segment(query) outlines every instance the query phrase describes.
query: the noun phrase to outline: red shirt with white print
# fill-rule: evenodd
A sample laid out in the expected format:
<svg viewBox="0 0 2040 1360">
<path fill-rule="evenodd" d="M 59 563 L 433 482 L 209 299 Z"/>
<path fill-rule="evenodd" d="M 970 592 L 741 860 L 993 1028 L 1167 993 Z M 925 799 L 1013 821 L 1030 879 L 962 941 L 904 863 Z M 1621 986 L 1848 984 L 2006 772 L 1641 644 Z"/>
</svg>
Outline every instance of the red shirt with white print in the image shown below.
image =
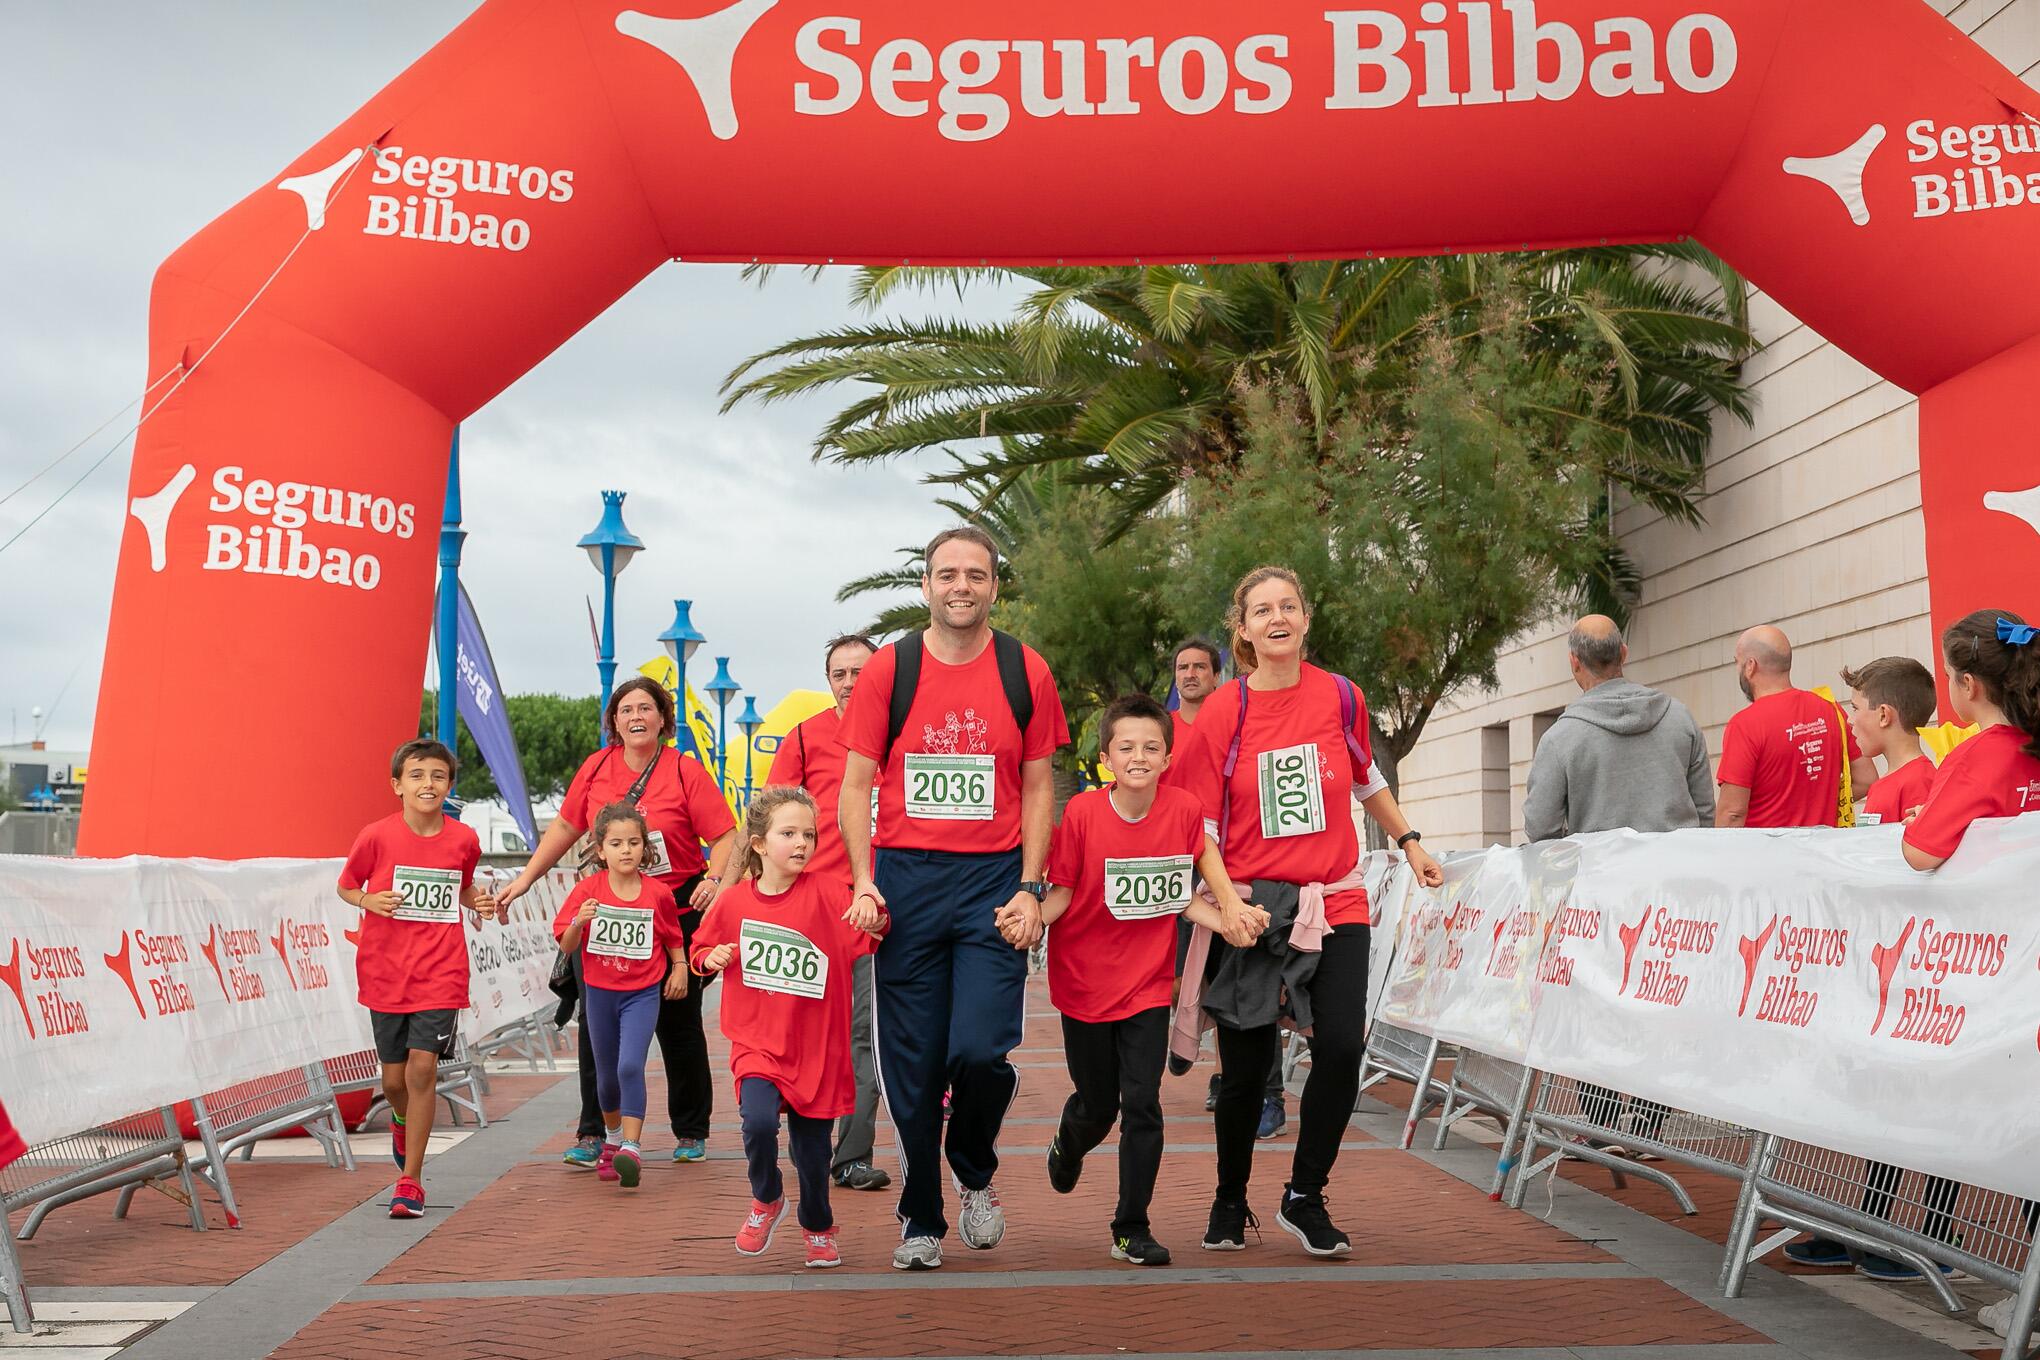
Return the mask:
<svg viewBox="0 0 2040 1360">
<path fill-rule="evenodd" d="M 657 765 L 636 806 L 646 819 L 648 846 L 642 872 L 675 891 L 706 868 L 701 842 L 714 842 L 735 827 L 734 819 L 713 779 L 698 760 L 663 746 L 657 753 Z M 609 746 L 590 755 L 575 774 L 562 801 L 559 816 L 586 832 L 604 807 L 624 799 L 642 771 L 630 769 L 621 746 Z"/>
<path fill-rule="evenodd" d="M 449 817 L 435 836 L 424 836 L 412 830 L 401 811 L 370 824 L 359 833 L 340 872 L 338 883 L 343 890 L 390 891 L 401 875 L 408 904 L 400 909 L 401 919 L 363 911 L 356 960 L 359 1001 L 369 1009 L 389 1013 L 468 1008 L 470 967 L 460 895 L 471 883 L 482 850 L 475 830 Z"/>
<path fill-rule="evenodd" d="M 556 941 L 564 937 L 585 901 L 595 900 L 599 915 L 584 925 L 580 948 L 584 984 L 607 991 L 638 991 L 663 984 L 669 967 L 669 950 L 683 948 L 684 937 L 673 892 L 656 880 L 639 875 L 639 892 L 629 901 L 615 891 L 606 867 L 581 880 L 571 891 L 551 927 Z"/>
<path fill-rule="evenodd" d="M 1106 787 L 1081 793 L 1069 801 L 1053 841 L 1047 865 L 1047 882 L 1073 890 L 1068 908 L 1048 929 L 1048 974 L 1051 1003 L 1069 1018 L 1094 1024 L 1116 1021 L 1171 1002 L 1177 917 L 1189 902 L 1195 861 L 1206 840 L 1202 811 L 1194 797 L 1179 789 L 1157 787 L 1153 807 L 1137 821 L 1122 815 Z"/>
<path fill-rule="evenodd" d="M 875 951 L 878 940 L 842 920 L 852 898 L 847 883 L 805 871 L 782 895 L 764 895 L 754 878 L 729 886 L 709 909 L 695 934 L 689 957 L 696 973 L 709 952 L 725 942 L 739 946 L 724 973 L 719 1026 L 731 1045 L 731 1069 L 737 1084 L 752 1076 L 772 1081 L 793 1113 L 816 1118 L 836 1118 L 853 1112 L 856 1092 L 851 1052 L 852 969 L 856 960 Z"/>
<path fill-rule="evenodd" d="M 966 853 L 1003 853 L 1020 845 L 1021 762 L 1044 759 L 1070 740 L 1064 713 L 1050 668 L 1032 648 L 1022 648 L 1034 710 L 1026 734 L 1019 731 L 1001 681 L 993 645 L 988 641 L 978 657 L 961 665 L 947 665 L 925 648 L 916 696 L 888 759 L 884 750 L 897 657 L 895 645 L 883 646 L 866 665 L 853 692 L 842 730 L 847 748 L 881 762 L 879 814 L 874 844 L 883 848 L 927 849 Z"/>
<path fill-rule="evenodd" d="M 1833 703 L 1805 690 L 1789 689 L 1757 699 L 1733 716 L 1726 729 L 1717 776 L 1718 784 L 1748 789 L 1750 797 L 1745 825 L 1752 828 L 1837 826 L 1840 782 L 1847 765 L 1860 757 L 1860 748 Z"/>
<path fill-rule="evenodd" d="M 1904 833 L 1904 842 L 1925 854 L 1944 859 L 1953 855 L 1970 823 L 1981 818 L 2011 817 L 2040 811 L 2040 761 L 2023 749 L 2031 740 L 2021 728 L 1998 724 L 1956 745 L 1940 766 L 1922 811 Z"/>
<path fill-rule="evenodd" d="M 1866 797 L 1862 816 L 1857 820 L 1865 824 L 1895 824 L 1903 821 L 1908 813 L 1924 804 L 1938 772 L 1931 759 L 1922 755 L 1891 771 L 1873 783 Z"/>
<path fill-rule="evenodd" d="M 783 738 L 772 763 L 767 782 L 772 785 L 794 785 L 806 788 L 817 804 L 817 846 L 805 872 L 849 883 L 852 875 L 840 832 L 839 805 L 846 755 L 842 734 L 842 718 L 834 706 L 803 721 Z"/>
<path fill-rule="evenodd" d="M 1305 662 L 1298 684 L 1284 689 L 1253 691 L 1246 701 L 1246 725 L 1241 729 L 1242 679 L 1223 686 L 1203 703 L 1187 749 L 1178 755 L 1185 790 L 1198 799 L 1204 818 L 1227 828 L 1221 854 L 1235 880 L 1261 879 L 1294 884 L 1331 883 L 1349 876 L 1360 860 L 1360 845 L 1352 807 L 1356 786 L 1364 798 L 1383 788 L 1372 763 L 1367 704 L 1355 686 L 1353 733 L 1365 762 L 1358 771 L 1344 737 L 1338 682 L 1330 673 Z M 1368 923 L 1370 914 L 1365 890 L 1356 888 L 1327 897 L 1327 922 L 1333 926 Z M 1223 778 L 1224 761 L 1235 732 L 1240 732 L 1238 759 L 1230 782 Z"/>
</svg>

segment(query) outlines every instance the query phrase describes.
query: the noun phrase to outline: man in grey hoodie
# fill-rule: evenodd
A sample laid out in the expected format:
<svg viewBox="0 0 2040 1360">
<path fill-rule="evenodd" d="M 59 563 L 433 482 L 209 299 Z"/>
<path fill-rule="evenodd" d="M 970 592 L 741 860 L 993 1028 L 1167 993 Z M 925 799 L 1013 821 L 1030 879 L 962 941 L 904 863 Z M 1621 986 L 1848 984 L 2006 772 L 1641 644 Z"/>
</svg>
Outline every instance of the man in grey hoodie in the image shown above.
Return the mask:
<svg viewBox="0 0 2040 1360">
<path fill-rule="evenodd" d="M 1560 715 L 1538 745 L 1529 776 L 1524 814 L 1526 833 L 1532 842 L 1616 828 L 1653 832 L 1713 824 L 1716 793 L 1706 743 L 1691 712 L 1677 699 L 1622 678 L 1628 652 L 1617 624 L 1603 615 L 1580 618 L 1568 637 L 1572 676 L 1584 693 Z"/>
</svg>

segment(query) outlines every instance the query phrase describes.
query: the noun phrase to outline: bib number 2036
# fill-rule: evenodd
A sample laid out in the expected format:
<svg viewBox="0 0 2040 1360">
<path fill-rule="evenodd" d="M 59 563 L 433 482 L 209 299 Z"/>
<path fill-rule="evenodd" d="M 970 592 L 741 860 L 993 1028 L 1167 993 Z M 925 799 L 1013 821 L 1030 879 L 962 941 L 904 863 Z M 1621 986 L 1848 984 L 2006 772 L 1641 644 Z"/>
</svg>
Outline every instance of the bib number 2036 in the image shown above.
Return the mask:
<svg viewBox="0 0 2040 1360">
<path fill-rule="evenodd" d="M 1118 920 L 1138 920 L 1180 913 L 1189 904 L 1193 862 L 1191 856 L 1159 856 L 1155 857 L 1108 858 L 1105 863 L 1105 898 L 1108 911 Z"/>
<path fill-rule="evenodd" d="M 1326 826 L 1316 742 L 1261 753 L 1258 760 L 1261 834 L 1268 840 L 1321 832 Z"/>
<path fill-rule="evenodd" d="M 397 866 L 393 874 L 392 890 L 398 893 L 402 901 L 392 914 L 395 920 L 444 924 L 457 923 L 460 917 L 461 874 L 458 870 Z"/>
<path fill-rule="evenodd" d="M 939 755 L 909 753 L 905 755 L 904 780 L 904 803 L 907 817 L 940 820 L 992 820 L 995 815 L 995 757 L 991 755 Z"/>
<path fill-rule="evenodd" d="M 616 907 L 598 902 L 588 939 L 587 952 L 596 956 L 641 961 L 652 958 L 654 929 L 652 910 Z"/>
<path fill-rule="evenodd" d="M 801 933 L 773 923 L 746 919 L 739 933 L 739 954 L 742 983 L 751 988 L 813 999 L 821 999 L 826 991 L 829 957 Z"/>
</svg>

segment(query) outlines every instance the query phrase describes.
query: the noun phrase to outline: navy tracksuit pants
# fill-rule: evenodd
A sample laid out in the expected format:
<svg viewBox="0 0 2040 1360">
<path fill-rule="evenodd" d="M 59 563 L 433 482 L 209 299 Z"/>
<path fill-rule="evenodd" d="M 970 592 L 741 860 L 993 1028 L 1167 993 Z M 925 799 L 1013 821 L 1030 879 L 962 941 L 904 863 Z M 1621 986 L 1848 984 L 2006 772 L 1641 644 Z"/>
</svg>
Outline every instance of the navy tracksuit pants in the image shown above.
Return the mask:
<svg viewBox="0 0 2040 1360">
<path fill-rule="evenodd" d="M 1022 1040 L 1027 957 L 999 935 L 994 915 L 1020 888 L 1021 851 L 975 854 L 881 848 L 875 852 L 874 879 L 891 915 L 890 929 L 876 956 L 875 1018 L 881 1087 L 901 1144 L 903 1184 L 898 1211 L 906 1236 L 944 1236 L 947 1232 L 942 1185 L 943 1155 L 961 1186 L 980 1190 L 990 1183 L 997 1169 L 996 1141 L 1019 1080 L 1007 1056 Z M 942 1100 L 946 1089 L 952 1101 L 945 1142 Z"/>
</svg>

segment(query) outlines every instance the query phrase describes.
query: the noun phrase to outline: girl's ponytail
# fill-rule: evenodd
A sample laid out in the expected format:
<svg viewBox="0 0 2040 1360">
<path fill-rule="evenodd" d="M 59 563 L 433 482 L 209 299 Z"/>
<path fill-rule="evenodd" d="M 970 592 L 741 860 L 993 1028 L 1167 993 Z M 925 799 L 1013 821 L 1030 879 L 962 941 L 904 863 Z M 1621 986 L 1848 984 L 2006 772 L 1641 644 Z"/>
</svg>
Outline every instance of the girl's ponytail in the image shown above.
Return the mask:
<svg viewBox="0 0 2040 1360">
<path fill-rule="evenodd" d="M 2026 753 L 2040 759 L 2040 630 L 2028 625 L 2021 616 L 2011 611 L 1986 609 L 1968 615 L 1945 630 L 1942 640 L 1944 657 L 1951 674 L 1969 674 L 1979 681 L 1990 701 L 2002 709 L 2008 721 L 2029 736 Z"/>
</svg>

